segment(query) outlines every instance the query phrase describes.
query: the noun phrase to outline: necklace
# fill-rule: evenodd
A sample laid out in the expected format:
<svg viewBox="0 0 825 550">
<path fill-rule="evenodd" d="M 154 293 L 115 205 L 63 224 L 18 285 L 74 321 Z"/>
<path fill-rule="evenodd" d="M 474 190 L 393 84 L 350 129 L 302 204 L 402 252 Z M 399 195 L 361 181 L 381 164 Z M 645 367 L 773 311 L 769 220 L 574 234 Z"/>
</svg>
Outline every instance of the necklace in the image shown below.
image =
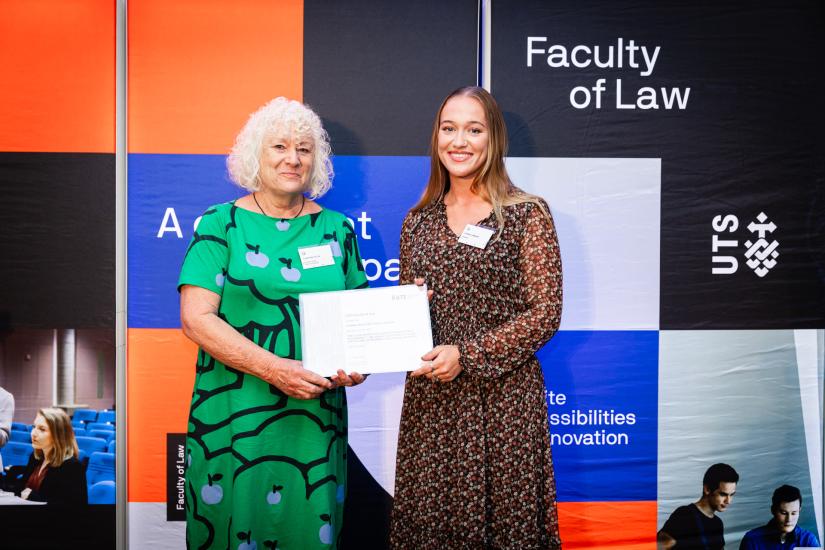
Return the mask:
<svg viewBox="0 0 825 550">
<path fill-rule="evenodd" d="M 282 220 L 291 219 L 297 218 L 302 212 L 305 205 L 305 196 L 301 195 L 302 200 L 300 209 L 298 211 L 292 218 L 287 218 L 281 217 Z M 256 193 L 253 193 L 253 199 L 256 204 L 261 211 L 261 213 L 267 216 L 272 217 L 267 214 L 266 213 L 261 206 L 256 197 Z"/>
</svg>

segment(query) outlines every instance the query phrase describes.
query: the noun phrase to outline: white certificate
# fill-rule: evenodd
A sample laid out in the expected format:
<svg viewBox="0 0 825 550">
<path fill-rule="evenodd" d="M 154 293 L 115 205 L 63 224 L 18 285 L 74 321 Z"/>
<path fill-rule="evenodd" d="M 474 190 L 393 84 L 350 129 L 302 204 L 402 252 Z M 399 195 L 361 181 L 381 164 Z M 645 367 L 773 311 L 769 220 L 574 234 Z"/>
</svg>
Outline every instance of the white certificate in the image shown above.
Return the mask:
<svg viewBox="0 0 825 550">
<path fill-rule="evenodd" d="M 301 294 L 299 300 L 303 367 L 324 376 L 333 376 L 339 368 L 347 373 L 356 372 L 363 374 L 415 370 L 421 366 L 421 356 L 433 349 L 432 334 L 426 288 L 412 285 L 381 288 Z"/>
</svg>

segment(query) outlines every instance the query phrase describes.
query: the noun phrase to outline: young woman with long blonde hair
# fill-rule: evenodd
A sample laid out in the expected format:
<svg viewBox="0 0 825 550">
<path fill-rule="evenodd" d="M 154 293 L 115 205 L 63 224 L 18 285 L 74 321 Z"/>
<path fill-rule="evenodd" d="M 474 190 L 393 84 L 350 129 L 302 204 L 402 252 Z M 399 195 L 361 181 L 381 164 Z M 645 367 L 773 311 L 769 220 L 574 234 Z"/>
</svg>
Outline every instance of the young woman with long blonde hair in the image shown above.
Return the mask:
<svg viewBox="0 0 825 550">
<path fill-rule="evenodd" d="M 53 504 L 87 504 L 87 490 L 85 470 L 79 459 L 79 451 L 70 418 L 61 408 L 44 408 L 39 410 L 34 421 L 31 436 L 33 451 L 29 459 L 23 478 L 23 489 L 20 495 L 25 499 Z"/>
<path fill-rule="evenodd" d="M 400 430 L 390 542 L 395 549 L 491 548 L 560 549 L 543 372 L 534 354 L 558 330 L 562 303 L 562 274 L 559 250 L 552 218 L 544 201 L 513 186 L 503 163 L 508 141 L 502 112 L 489 92 L 475 86 L 455 90 L 442 103 L 434 124 L 431 145 L 431 174 L 423 196 L 403 221 L 400 250 L 400 283 L 425 282 L 434 290 L 430 308 L 436 347 L 423 356 L 423 364 L 407 380 Z"/>
</svg>

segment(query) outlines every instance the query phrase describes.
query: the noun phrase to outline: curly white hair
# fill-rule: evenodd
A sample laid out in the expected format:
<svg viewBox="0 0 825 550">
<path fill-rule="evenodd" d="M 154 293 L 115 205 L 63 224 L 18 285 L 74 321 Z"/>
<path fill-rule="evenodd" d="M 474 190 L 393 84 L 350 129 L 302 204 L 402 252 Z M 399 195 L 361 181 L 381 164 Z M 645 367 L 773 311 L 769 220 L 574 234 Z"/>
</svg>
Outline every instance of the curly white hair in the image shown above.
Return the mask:
<svg viewBox="0 0 825 550">
<path fill-rule="evenodd" d="M 230 178 L 239 186 L 251 192 L 257 191 L 260 187 L 260 159 L 263 142 L 267 135 L 272 133 L 311 138 L 314 144 L 312 169 L 306 191 L 312 199 L 320 197 L 330 189 L 333 175 L 329 137 L 323 127 L 319 116 L 307 106 L 300 102 L 283 97 L 279 97 L 270 101 L 253 113 L 237 136 L 226 163 Z"/>
</svg>

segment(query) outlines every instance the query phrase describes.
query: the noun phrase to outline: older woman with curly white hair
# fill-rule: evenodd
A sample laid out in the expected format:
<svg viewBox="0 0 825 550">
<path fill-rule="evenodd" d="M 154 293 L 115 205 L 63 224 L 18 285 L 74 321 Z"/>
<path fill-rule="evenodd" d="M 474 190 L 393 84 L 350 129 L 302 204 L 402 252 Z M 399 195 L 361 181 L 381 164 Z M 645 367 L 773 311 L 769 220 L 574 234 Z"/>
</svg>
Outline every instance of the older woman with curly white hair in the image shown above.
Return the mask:
<svg viewBox="0 0 825 550">
<path fill-rule="evenodd" d="M 329 189 L 332 174 L 329 141 L 318 116 L 302 103 L 277 97 L 253 114 L 239 134 L 226 163 L 231 179 L 250 193 L 231 202 L 211 206 L 202 215 L 184 260 L 179 281 L 183 332 L 199 346 L 188 428 L 185 484 L 188 546 L 192 548 L 224 548 L 246 543 L 248 548 L 335 548 L 339 542 L 346 489 L 347 412 L 344 387 L 363 382 L 363 375 L 340 372 L 330 380 L 302 368 L 298 300 L 299 293 L 360 288 L 367 286 L 354 231 L 344 215 L 320 206 L 315 200 Z"/>
</svg>

